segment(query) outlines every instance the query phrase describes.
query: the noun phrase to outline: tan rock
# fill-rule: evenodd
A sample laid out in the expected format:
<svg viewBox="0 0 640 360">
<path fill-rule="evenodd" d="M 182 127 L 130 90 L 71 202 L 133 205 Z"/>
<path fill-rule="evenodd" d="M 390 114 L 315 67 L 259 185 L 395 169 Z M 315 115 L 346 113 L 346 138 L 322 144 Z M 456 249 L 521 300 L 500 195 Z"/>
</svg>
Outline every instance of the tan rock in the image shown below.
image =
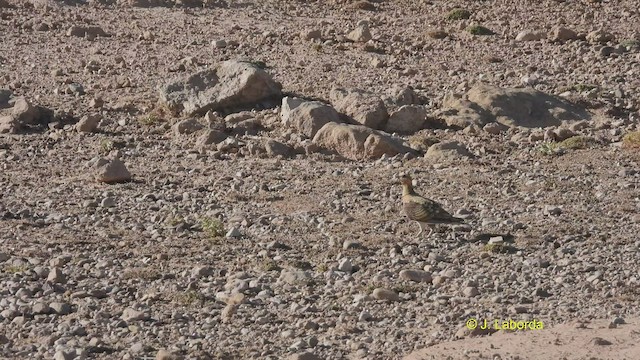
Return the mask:
<svg viewBox="0 0 640 360">
<path fill-rule="evenodd" d="M 315 136 L 313 140 L 314 143 L 326 149 L 334 151 L 346 158 L 354 160 L 369 159 L 373 159 L 378 158 L 384 154 L 391 156 L 401 153 L 412 152 L 412 150 L 402 144 L 401 140 L 361 125 L 340 124 L 332 122 L 322 127 Z"/>
<path fill-rule="evenodd" d="M 112 160 L 105 159 L 101 159 L 97 164 L 96 174 L 96 178 L 99 182 L 112 183 L 125 182 L 131 180 L 131 175 L 125 165 L 120 159 L 117 158 Z"/>
</svg>

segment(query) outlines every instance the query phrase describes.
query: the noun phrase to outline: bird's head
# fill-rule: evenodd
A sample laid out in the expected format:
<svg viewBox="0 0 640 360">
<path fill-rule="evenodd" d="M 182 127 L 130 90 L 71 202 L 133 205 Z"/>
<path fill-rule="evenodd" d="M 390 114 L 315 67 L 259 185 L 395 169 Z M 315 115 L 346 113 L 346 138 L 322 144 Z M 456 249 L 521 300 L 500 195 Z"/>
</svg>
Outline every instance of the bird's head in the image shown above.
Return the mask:
<svg viewBox="0 0 640 360">
<path fill-rule="evenodd" d="M 410 175 L 406 174 L 401 174 L 400 178 L 400 182 L 402 185 L 406 185 L 411 186 L 412 184 L 412 179 Z"/>
</svg>

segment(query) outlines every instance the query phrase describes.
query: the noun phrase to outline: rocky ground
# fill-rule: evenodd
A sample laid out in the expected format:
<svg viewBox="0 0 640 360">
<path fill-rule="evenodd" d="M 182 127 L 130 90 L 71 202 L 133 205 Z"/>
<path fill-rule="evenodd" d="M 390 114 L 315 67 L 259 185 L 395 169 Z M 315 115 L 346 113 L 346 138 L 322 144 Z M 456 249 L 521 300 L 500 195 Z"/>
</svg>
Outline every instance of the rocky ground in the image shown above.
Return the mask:
<svg viewBox="0 0 640 360">
<path fill-rule="evenodd" d="M 0 244 L 0 357 L 10 359 L 246 359 L 372 359 L 413 358 L 537 358 L 529 348 L 507 347 L 532 335 L 522 330 L 518 335 L 466 329 L 468 319 L 542 320 L 546 328 L 537 342 L 556 358 L 633 358 L 640 312 L 639 167 L 640 45 L 636 1 L 532 1 L 518 2 L 422 1 L 228 1 L 106 1 L 0 0 Z M 468 224 L 438 229 L 428 238 L 414 236 L 418 228 L 400 213 L 399 173 L 412 173 L 418 192 L 437 201 Z M 593 322 L 595 331 L 576 331 L 576 325 Z"/>
</svg>

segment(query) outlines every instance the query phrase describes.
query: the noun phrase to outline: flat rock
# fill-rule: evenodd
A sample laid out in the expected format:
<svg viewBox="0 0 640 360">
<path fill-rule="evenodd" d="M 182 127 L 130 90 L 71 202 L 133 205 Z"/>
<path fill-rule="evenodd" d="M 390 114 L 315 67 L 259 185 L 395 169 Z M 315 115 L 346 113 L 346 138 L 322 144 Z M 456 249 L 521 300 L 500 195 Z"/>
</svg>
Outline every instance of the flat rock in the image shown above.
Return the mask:
<svg viewBox="0 0 640 360">
<path fill-rule="evenodd" d="M 375 129 L 383 129 L 389 117 L 389 115 L 383 101 L 379 96 L 369 92 L 357 89 L 351 89 L 333 88 L 330 93 L 330 98 L 331 102 L 339 112 L 348 116 L 358 123 L 365 126 Z"/>
<path fill-rule="evenodd" d="M 427 122 L 427 111 L 425 107 L 417 105 L 404 105 L 392 113 L 389 118 L 384 129 L 385 131 L 390 133 L 411 134 L 416 132 L 424 128 Z"/>
<path fill-rule="evenodd" d="M 475 124 L 481 126 L 494 121 L 510 127 L 522 127 L 533 128 L 555 126 L 561 125 L 565 121 L 573 121 L 588 120 L 591 116 L 589 112 L 572 104 L 561 98 L 541 92 L 532 88 L 501 88 L 486 84 L 478 84 L 470 89 L 463 98 L 452 96 L 445 97 L 443 108 L 448 109 L 439 114 L 444 117 L 446 122 L 451 125 L 466 125 Z"/>
<path fill-rule="evenodd" d="M 236 109 L 251 108 L 262 102 L 280 100 L 281 96 L 281 85 L 277 82 L 265 71 L 253 63 L 249 62 L 229 60 L 221 63 L 213 69 L 204 70 L 185 77 L 173 80 L 162 86 L 159 92 L 161 102 L 166 104 L 172 110 L 189 116 L 198 115 L 203 115 L 208 111 L 231 112 Z"/>
<path fill-rule="evenodd" d="M 280 115 L 283 125 L 291 127 L 295 129 L 302 134 L 312 139 L 321 127 L 330 122 L 342 122 L 339 113 L 330 105 L 317 101 L 309 101 L 292 97 L 283 97 Z"/>
<path fill-rule="evenodd" d="M 373 298 L 379 300 L 391 301 L 395 302 L 400 300 L 399 295 L 395 292 L 391 290 L 383 288 L 377 288 L 373 290 L 372 295 Z"/>
<path fill-rule="evenodd" d="M 524 30 L 519 33 L 518 34 L 515 39 L 517 41 L 535 41 L 545 39 L 547 36 L 547 34 L 542 32 L 537 32 L 529 30 Z"/>
<path fill-rule="evenodd" d="M 467 149 L 464 145 L 456 141 L 447 141 L 443 142 L 437 143 L 429 147 L 425 155 L 425 158 L 437 161 L 449 160 L 467 158 L 471 157 L 472 155 Z"/>
<path fill-rule="evenodd" d="M 401 279 L 406 280 L 417 282 L 431 282 L 432 278 L 431 273 L 423 270 L 415 269 L 406 269 L 401 271 L 400 271 L 399 275 Z"/>
<path fill-rule="evenodd" d="M 402 153 L 412 152 L 412 150 L 402 144 L 402 140 L 398 139 L 364 126 L 358 125 L 341 124 L 330 122 L 320 129 L 313 139 L 313 143 L 326 149 L 336 152 L 342 156 L 351 160 L 370 159 L 375 159 L 381 157 L 384 153 L 388 156 L 393 156 Z"/>
</svg>

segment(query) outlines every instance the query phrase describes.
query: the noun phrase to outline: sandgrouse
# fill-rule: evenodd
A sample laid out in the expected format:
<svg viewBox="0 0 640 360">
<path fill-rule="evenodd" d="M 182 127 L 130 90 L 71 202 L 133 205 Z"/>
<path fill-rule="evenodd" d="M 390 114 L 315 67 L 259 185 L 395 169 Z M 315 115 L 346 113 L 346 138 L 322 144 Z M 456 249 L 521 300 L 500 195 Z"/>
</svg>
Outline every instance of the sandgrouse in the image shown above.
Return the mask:
<svg viewBox="0 0 640 360">
<path fill-rule="evenodd" d="M 423 197 L 419 195 L 413 190 L 412 179 L 409 175 L 402 175 L 400 180 L 403 188 L 402 199 L 403 210 L 409 219 L 415 221 L 419 224 L 420 229 L 416 236 L 418 236 L 424 231 L 424 224 L 431 228 L 427 237 L 431 235 L 433 229 L 430 225 L 443 224 L 450 224 L 461 223 L 465 220 L 453 216 L 443 209 L 441 205 L 434 201 Z"/>
</svg>

